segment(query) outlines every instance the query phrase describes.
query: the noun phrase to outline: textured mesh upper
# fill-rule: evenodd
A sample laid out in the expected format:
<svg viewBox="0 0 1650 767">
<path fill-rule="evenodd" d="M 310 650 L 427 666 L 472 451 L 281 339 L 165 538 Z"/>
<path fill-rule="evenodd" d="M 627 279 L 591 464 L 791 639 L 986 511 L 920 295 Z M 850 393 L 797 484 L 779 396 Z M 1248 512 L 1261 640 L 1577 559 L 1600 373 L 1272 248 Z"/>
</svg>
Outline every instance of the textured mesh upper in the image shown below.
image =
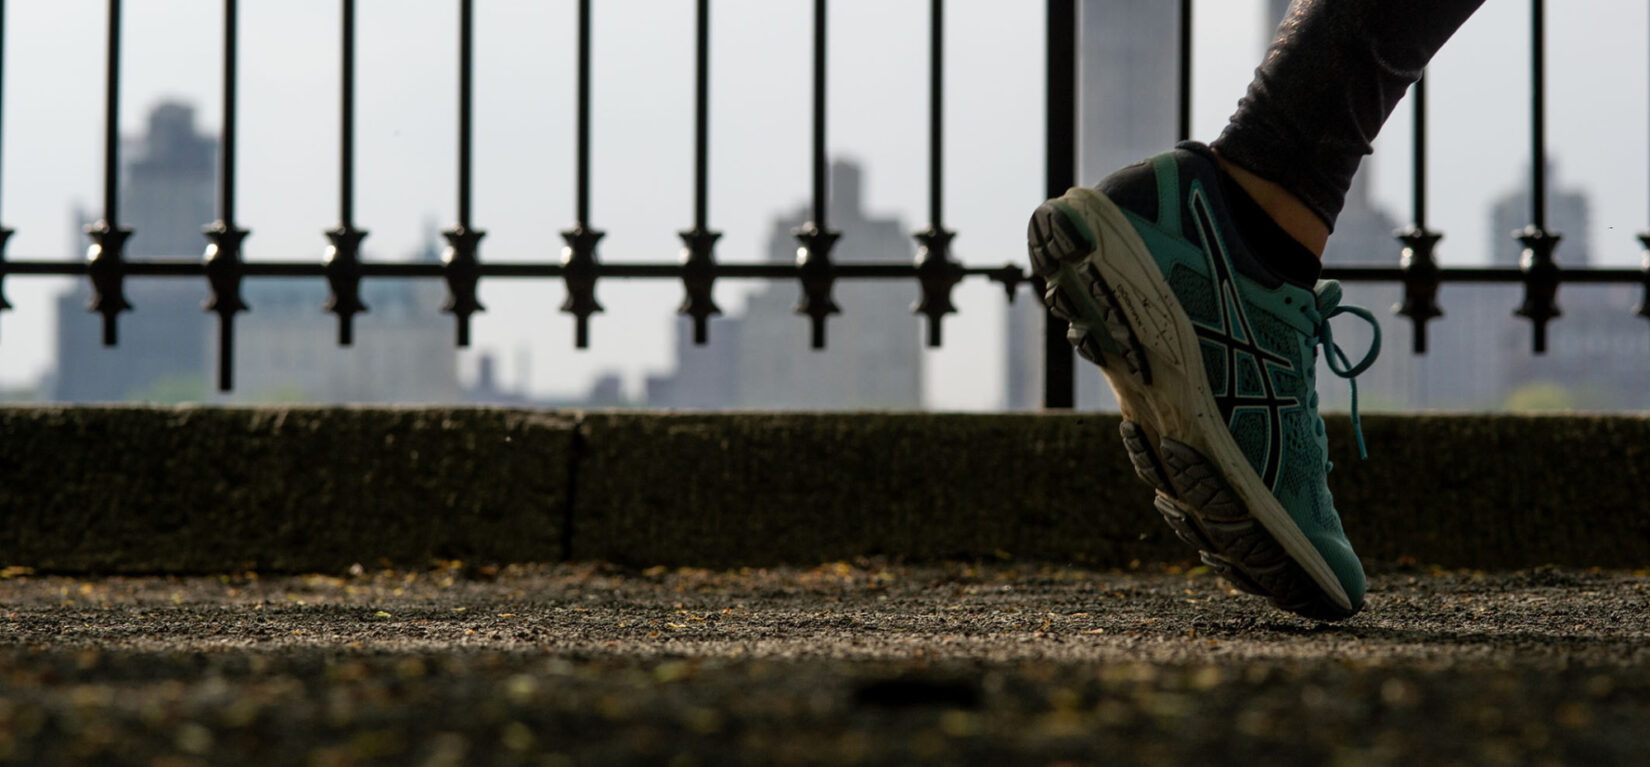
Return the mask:
<svg viewBox="0 0 1650 767">
<path fill-rule="evenodd" d="M 1212 281 L 1185 266 L 1177 264 L 1170 271 L 1168 278 L 1169 285 L 1181 303 L 1182 307 L 1193 321 L 1214 325 L 1219 323 L 1218 310 Z"/>
<path fill-rule="evenodd" d="M 1255 335 L 1257 344 L 1275 353 L 1292 358 L 1298 353 L 1297 343 L 1298 333 L 1269 313 L 1250 304 L 1248 311 L 1248 316 Z"/>
<path fill-rule="evenodd" d="M 1247 354 L 1238 354 L 1237 375 L 1238 393 L 1242 395 L 1260 395 L 1263 391 L 1262 384 L 1256 360 Z"/>
<path fill-rule="evenodd" d="M 1263 472 L 1266 459 L 1268 432 L 1267 416 L 1263 413 L 1254 411 L 1241 411 L 1233 415 L 1233 435 L 1239 447 L 1257 473 Z"/>
<path fill-rule="evenodd" d="M 1200 346 L 1204 363 L 1204 368 L 1214 389 L 1213 393 L 1218 396 L 1227 394 L 1227 387 L 1225 377 L 1226 358 L 1223 352 L 1212 344 L 1205 342 L 1200 342 Z"/>
<path fill-rule="evenodd" d="M 1341 526 L 1323 477 L 1323 447 L 1315 437 L 1315 419 L 1304 409 L 1297 409 L 1284 414 L 1284 463 L 1275 492 L 1288 508 L 1293 510 L 1304 509 L 1320 529 L 1340 534 Z"/>
</svg>

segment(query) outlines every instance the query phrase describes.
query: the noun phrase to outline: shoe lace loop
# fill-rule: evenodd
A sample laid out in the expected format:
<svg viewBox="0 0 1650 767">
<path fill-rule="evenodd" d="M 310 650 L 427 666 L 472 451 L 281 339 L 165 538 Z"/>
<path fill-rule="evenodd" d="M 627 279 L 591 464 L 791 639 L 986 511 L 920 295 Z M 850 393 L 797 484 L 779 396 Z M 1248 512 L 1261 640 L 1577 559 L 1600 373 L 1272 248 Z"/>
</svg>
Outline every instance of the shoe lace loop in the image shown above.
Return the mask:
<svg viewBox="0 0 1650 767">
<path fill-rule="evenodd" d="M 1317 310 L 1311 318 L 1316 328 L 1314 343 L 1323 347 L 1326 364 L 1332 373 L 1348 381 L 1350 388 L 1350 413 L 1360 460 L 1368 457 L 1360 421 L 1356 377 L 1367 370 L 1377 358 L 1381 343 L 1380 327 L 1372 312 L 1362 307 L 1340 304 L 1342 293 L 1340 283 L 1333 280 L 1321 280 L 1315 289 Z M 1334 340 L 1330 319 L 1345 314 L 1350 314 L 1367 322 L 1373 331 L 1370 349 L 1356 365 L 1352 364 L 1347 354 Z"/>
</svg>

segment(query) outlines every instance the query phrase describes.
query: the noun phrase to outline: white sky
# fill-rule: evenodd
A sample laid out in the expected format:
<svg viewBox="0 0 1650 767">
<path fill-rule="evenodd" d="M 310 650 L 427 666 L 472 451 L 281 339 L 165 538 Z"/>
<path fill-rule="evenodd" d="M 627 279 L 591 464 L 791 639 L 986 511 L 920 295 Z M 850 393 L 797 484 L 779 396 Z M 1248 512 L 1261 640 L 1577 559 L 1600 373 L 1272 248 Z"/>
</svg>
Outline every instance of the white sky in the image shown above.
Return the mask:
<svg viewBox="0 0 1650 767">
<path fill-rule="evenodd" d="M 672 261 L 681 249 L 676 232 L 691 226 L 692 4 L 683 0 L 603 0 L 594 15 L 594 224 L 608 232 L 598 255 L 608 261 Z M 475 223 L 487 231 L 483 260 L 542 260 L 559 257 L 559 230 L 572 223 L 574 15 L 572 0 L 478 0 Z M 242 2 L 239 214 L 250 259 L 319 259 L 336 212 L 338 4 L 331 0 Z M 357 215 L 371 257 L 399 257 L 418 244 L 426 218 L 448 227 L 455 213 L 456 1 L 359 0 Z M 69 219 L 73 204 L 94 210 L 100 199 L 104 4 L 96 0 L 22 0 L 7 7 L 2 222 L 18 230 L 6 252 L 13 259 L 80 257 Z M 955 0 L 948 4 L 947 223 L 960 232 L 955 254 L 968 263 L 1023 262 L 1023 221 L 1042 193 L 1042 4 Z M 808 194 L 810 4 L 799 0 L 718 0 L 713 4 L 711 217 L 722 260 L 758 260 L 774 214 L 798 206 Z M 1549 140 L 1563 186 L 1583 185 L 1592 194 L 1594 259 L 1607 264 L 1637 264 L 1640 249 L 1632 235 L 1647 227 L 1648 10 L 1638 0 L 1570 0 L 1549 5 Z M 1488 258 L 1488 202 L 1520 181 L 1528 164 L 1528 2 L 1490 0 L 1437 58 L 1432 69 L 1432 226 L 1445 232 L 1442 261 L 1475 264 Z M 867 206 L 920 229 L 926 222 L 926 2 L 832 1 L 829 147 L 866 164 Z M 475 349 L 497 351 L 506 383 L 530 379 L 536 393 L 577 394 L 600 371 L 617 368 L 635 391 L 643 375 L 668 368 L 679 284 L 603 281 L 591 350 L 576 352 L 559 281 L 494 281 L 481 285 L 487 312 L 475 318 Z M 219 126 L 221 4 L 212 0 L 131 0 L 127 4 L 121 126 L 135 133 L 154 102 L 171 97 L 195 102 L 206 131 Z M 959 289 L 960 314 L 947 319 L 946 348 L 928 354 L 929 403 L 936 408 L 989 409 L 1001 401 L 1001 290 L 981 280 Z M 1206 0 L 1197 4 L 1194 134 L 1207 141 L 1223 126 L 1263 48 L 1260 0 Z M 11 277 L 3 288 L 18 310 L 0 315 L 0 385 L 26 385 L 51 367 L 52 299 L 69 281 Z M 1376 196 L 1403 220 L 1408 214 L 1409 112 L 1402 104 L 1376 148 Z M 744 285 L 724 281 L 716 290 L 723 309 L 737 309 Z M 805 319 L 796 319 L 799 345 L 806 340 Z"/>
</svg>

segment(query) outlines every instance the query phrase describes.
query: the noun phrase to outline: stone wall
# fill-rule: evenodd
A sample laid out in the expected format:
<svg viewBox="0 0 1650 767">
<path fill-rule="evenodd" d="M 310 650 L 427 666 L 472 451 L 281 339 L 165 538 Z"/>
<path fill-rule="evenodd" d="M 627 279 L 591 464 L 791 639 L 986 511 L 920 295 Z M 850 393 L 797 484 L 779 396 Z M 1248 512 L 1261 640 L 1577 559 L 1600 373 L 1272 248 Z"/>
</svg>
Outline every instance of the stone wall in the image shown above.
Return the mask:
<svg viewBox="0 0 1650 767">
<path fill-rule="evenodd" d="M 818 562 L 868 554 L 916 559 L 1013 557 L 1113 567 L 1193 558 L 1150 508 L 1151 490 L 1135 478 L 1117 439 L 1117 416 L 1095 415 L 567 413 L 478 409 L 286 409 L 0 408 L 0 564 L 68 572 L 335 571 L 355 563 L 418 566 L 436 558 L 488 562 L 600 559 L 632 565 L 728 566 Z M 1349 536 L 1365 558 L 1484 568 L 1556 564 L 1610 567 L 1650 567 L 1650 418 L 1622 416 L 1401 415 L 1364 418 L 1372 459 L 1356 459 L 1346 418 L 1328 419 L 1337 467 L 1330 478 Z"/>
</svg>

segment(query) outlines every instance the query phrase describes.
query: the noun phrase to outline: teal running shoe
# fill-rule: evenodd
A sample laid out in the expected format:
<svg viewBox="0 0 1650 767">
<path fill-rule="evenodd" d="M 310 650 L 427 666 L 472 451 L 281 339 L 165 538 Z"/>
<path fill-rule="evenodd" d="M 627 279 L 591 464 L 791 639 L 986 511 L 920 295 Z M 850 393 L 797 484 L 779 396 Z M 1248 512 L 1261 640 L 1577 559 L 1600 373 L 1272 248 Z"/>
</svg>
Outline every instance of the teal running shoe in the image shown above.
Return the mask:
<svg viewBox="0 0 1650 767">
<path fill-rule="evenodd" d="M 1379 350 L 1379 327 L 1367 356 L 1354 366 L 1334 342 L 1328 320 L 1347 312 L 1376 325 L 1367 309 L 1340 305 L 1340 285 L 1319 280 L 1313 289 L 1290 283 L 1266 267 L 1237 234 L 1213 153 L 1202 144 L 1184 143 L 1175 150 L 1119 171 L 1095 188 L 1075 188 L 1037 208 L 1027 233 L 1032 267 L 1047 284 L 1045 300 L 1054 314 L 1071 323 L 1068 338 L 1083 357 L 1101 366 L 1121 405 L 1123 441 L 1138 475 L 1156 488 L 1155 506 L 1182 540 L 1199 549 L 1202 560 L 1241 590 L 1268 597 L 1279 608 L 1313 619 L 1339 621 L 1363 607 L 1365 574 L 1343 531 L 1325 479 L 1331 467 L 1315 389 L 1318 347 L 1324 347 L 1329 370 L 1349 381 L 1372 364 Z M 1355 382 L 1352 401 L 1354 427 L 1358 426 Z M 1362 455 L 1362 431 L 1355 428 Z"/>
</svg>

